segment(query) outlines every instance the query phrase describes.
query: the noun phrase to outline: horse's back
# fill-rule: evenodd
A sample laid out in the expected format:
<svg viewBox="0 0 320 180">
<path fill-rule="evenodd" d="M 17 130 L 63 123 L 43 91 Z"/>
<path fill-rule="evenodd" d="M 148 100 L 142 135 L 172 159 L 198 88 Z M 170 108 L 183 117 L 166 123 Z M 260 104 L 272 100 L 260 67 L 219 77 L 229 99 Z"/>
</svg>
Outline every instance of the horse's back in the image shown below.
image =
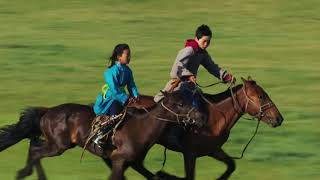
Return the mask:
<svg viewBox="0 0 320 180">
<path fill-rule="evenodd" d="M 53 134 L 76 134 L 80 133 L 82 134 L 89 130 L 91 123 L 95 116 L 95 114 L 91 106 L 73 103 L 65 103 L 67 104 L 62 104 L 48 109 L 47 113 L 42 117 L 40 125 L 42 130 L 44 134 L 48 135 L 52 133 Z"/>
</svg>

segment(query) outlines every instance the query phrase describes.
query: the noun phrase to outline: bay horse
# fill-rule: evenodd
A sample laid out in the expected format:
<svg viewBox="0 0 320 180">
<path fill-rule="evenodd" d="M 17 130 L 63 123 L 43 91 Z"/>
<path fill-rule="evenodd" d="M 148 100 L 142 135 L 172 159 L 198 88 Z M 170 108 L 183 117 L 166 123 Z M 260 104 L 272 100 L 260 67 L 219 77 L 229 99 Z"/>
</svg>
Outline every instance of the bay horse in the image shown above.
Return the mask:
<svg viewBox="0 0 320 180">
<path fill-rule="evenodd" d="M 244 114 L 248 114 L 255 118 L 268 124 L 272 127 L 276 127 L 281 125 L 283 121 L 283 118 L 281 114 L 266 92 L 249 76 L 247 80 L 241 77 L 243 84 L 238 85 L 219 94 L 215 95 L 204 94 L 204 98 L 208 100 L 209 119 L 206 125 L 200 133 L 196 134 L 185 130 L 181 140 L 182 147 L 172 143 L 172 141 L 168 141 L 168 133 L 163 133 L 157 143 L 171 150 L 183 153 L 186 178 L 181 178 L 162 172 L 158 172 L 158 177 L 166 179 L 182 179 L 191 180 L 195 179 L 195 168 L 196 158 L 204 156 L 209 156 L 221 161 L 227 165 L 227 170 L 217 179 L 228 179 L 235 170 L 235 160 L 222 149 L 222 145 L 227 141 L 232 128 Z M 143 173 L 143 174 L 147 179 L 151 179 L 152 175 L 148 170 L 143 167 L 143 164 L 141 164 L 138 171 Z M 153 98 L 149 96 L 149 100 L 145 100 L 146 102 Z M 173 132 L 177 127 L 173 127 Z"/>
<path fill-rule="evenodd" d="M 49 157 L 61 155 L 66 150 L 78 146 L 83 147 L 90 132 L 91 123 L 95 115 L 91 106 L 76 104 L 64 104 L 49 108 L 31 108 L 23 112 L 18 123 L 6 126 L 0 129 L 0 152 L 26 138 L 30 139 L 29 153 L 26 166 L 17 173 L 17 179 L 21 179 L 32 174 L 33 167 L 37 169 L 38 178 L 42 180 L 47 178 L 39 161 L 45 157 Z M 201 127 L 200 123 L 207 120 L 207 115 L 203 112 L 196 108 L 178 92 L 176 93 L 169 93 L 163 92 L 165 96 L 164 100 L 150 108 L 148 114 L 142 110 L 133 109 L 134 116 L 129 114 L 124 118 L 124 122 L 121 127 L 117 130 L 112 138 L 112 144 L 104 148 L 99 148 L 93 143 L 87 146 L 87 149 L 94 154 L 103 158 L 110 160 L 112 168 L 110 180 L 120 180 L 124 179 L 124 173 L 129 165 L 134 166 L 143 162 L 147 152 L 157 140 L 168 123 L 175 123 L 183 121 L 192 121 L 196 125 Z M 40 136 L 43 136 L 45 140 L 41 141 Z"/>
</svg>

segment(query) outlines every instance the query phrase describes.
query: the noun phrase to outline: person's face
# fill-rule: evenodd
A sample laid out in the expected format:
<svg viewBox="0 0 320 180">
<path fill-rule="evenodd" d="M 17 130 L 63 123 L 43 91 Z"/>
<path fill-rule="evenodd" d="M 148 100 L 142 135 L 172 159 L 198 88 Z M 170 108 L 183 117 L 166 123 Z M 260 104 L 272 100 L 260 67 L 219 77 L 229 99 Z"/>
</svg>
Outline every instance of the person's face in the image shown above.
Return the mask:
<svg viewBox="0 0 320 180">
<path fill-rule="evenodd" d="M 121 55 L 117 57 L 119 58 L 118 59 L 121 65 L 122 64 L 129 64 L 130 62 L 130 58 L 131 58 L 130 54 L 130 50 L 129 49 L 125 49 Z"/>
<path fill-rule="evenodd" d="M 205 48 L 209 47 L 211 38 L 211 36 L 202 36 L 199 40 L 196 36 L 195 40 L 196 40 L 198 44 L 201 49 L 207 49 Z"/>
</svg>

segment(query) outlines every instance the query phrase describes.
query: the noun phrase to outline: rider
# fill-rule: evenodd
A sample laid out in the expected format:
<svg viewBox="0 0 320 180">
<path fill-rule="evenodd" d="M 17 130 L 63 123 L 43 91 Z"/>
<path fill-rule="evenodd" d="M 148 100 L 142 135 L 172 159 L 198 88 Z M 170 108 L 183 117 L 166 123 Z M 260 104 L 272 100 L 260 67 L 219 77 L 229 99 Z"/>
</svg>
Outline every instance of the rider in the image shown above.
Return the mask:
<svg viewBox="0 0 320 180">
<path fill-rule="evenodd" d="M 128 44 L 119 44 L 116 45 L 110 58 L 111 66 L 110 64 L 109 69 L 104 72 L 105 85 L 102 88 L 102 92 L 98 94 L 93 108 L 97 118 L 103 116 L 110 120 L 114 119 L 120 114 L 124 107 L 129 101 L 129 95 L 125 91 L 125 86 L 127 86 L 127 89 L 131 97 L 135 100 L 138 98 L 138 91 L 134 81 L 132 72 L 128 65 L 130 62 L 130 49 Z M 99 140 L 113 127 L 114 123 L 108 123 L 100 129 L 100 132 L 94 142 L 99 145 Z M 113 120 L 109 122 L 114 122 Z"/>
<path fill-rule="evenodd" d="M 194 39 L 188 39 L 185 43 L 185 47 L 179 51 L 170 73 L 171 80 L 167 83 L 163 91 L 173 92 L 179 90 L 186 95 L 185 97 L 189 98 L 197 108 L 200 103 L 199 93 L 195 94 L 196 82 L 197 72 L 200 64 L 210 73 L 220 80 L 225 83 L 234 83 L 235 79 L 232 75 L 225 70 L 221 69 L 217 64 L 215 64 L 211 57 L 206 50 L 209 47 L 211 38 L 212 38 L 212 33 L 210 29 L 207 25 L 201 25 L 196 30 Z M 183 147 L 181 140 L 183 133 L 183 129 L 179 127 L 169 129 L 167 134 L 169 141 L 176 146 Z M 163 93 L 158 93 L 154 98 L 154 102 L 160 102 L 163 98 Z"/>
<path fill-rule="evenodd" d="M 212 38 L 212 33 L 210 29 L 207 25 L 202 25 L 197 28 L 194 39 L 188 39 L 185 43 L 185 47 L 179 51 L 170 73 L 171 81 L 170 79 L 163 90 L 164 91 L 172 92 L 181 89 L 181 82 L 192 82 L 196 85 L 196 78 L 198 69 L 200 64 L 210 73 L 221 80 L 222 82 L 227 83 L 231 83 L 235 81 L 235 78 L 229 73 L 225 70 L 221 69 L 218 65 L 214 63 L 212 59 L 206 50 L 209 47 L 211 38 Z M 162 93 L 158 93 L 154 98 L 154 102 L 159 102 L 163 97 Z"/>
</svg>

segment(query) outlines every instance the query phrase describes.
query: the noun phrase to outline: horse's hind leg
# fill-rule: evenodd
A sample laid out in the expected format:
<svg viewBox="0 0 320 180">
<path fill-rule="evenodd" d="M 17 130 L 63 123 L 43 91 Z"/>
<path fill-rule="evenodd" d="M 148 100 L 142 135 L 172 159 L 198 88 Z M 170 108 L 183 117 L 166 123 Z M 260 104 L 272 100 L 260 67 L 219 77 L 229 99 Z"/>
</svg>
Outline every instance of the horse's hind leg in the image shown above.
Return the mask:
<svg viewBox="0 0 320 180">
<path fill-rule="evenodd" d="M 19 170 L 17 174 L 16 179 L 23 179 L 23 178 L 31 175 L 33 171 L 33 166 L 35 166 L 37 171 L 38 177 L 38 179 L 42 180 L 46 180 L 46 177 L 43 169 L 39 160 L 34 162 L 33 164 L 31 161 L 31 149 L 32 147 L 37 145 L 40 142 L 38 138 L 32 138 L 31 140 L 30 138 L 30 143 L 29 147 L 28 156 L 27 160 L 26 165 L 23 169 Z"/>
<path fill-rule="evenodd" d="M 41 164 L 40 160 L 37 160 L 34 164 L 35 167 L 37 171 L 38 176 L 38 180 L 46 180 L 47 179 L 43 168 Z"/>
<path fill-rule="evenodd" d="M 30 154 L 32 145 L 32 141 L 31 139 L 29 146 L 27 161 L 25 167 L 17 172 L 16 179 L 18 180 L 23 179 L 23 178 L 31 175 L 33 170 L 33 166 L 31 162 L 31 156 Z"/>
<path fill-rule="evenodd" d="M 35 161 L 33 165 L 36 169 L 38 177 L 39 180 L 45 180 L 47 179 L 43 168 L 40 160 L 36 160 L 38 161 Z M 33 143 L 36 147 L 37 146 L 41 145 L 44 141 L 42 141 L 39 139 L 38 139 Z"/>
<path fill-rule="evenodd" d="M 69 149 L 69 147 L 62 146 L 58 146 L 58 145 L 51 143 L 47 142 L 42 145 L 43 146 L 36 147 L 32 147 L 31 150 L 31 159 L 33 163 L 45 157 L 49 157 L 61 155 L 66 149 Z"/>
<path fill-rule="evenodd" d="M 211 154 L 209 156 L 214 158 L 225 163 L 227 166 L 227 170 L 217 179 L 222 180 L 228 179 L 235 170 L 236 164 L 235 166 L 235 161 L 225 152 L 221 149 L 216 150 Z"/>
<path fill-rule="evenodd" d="M 43 169 L 41 165 L 40 160 L 45 157 L 49 157 L 61 155 L 64 151 L 70 148 L 70 146 L 62 145 L 58 145 L 47 141 L 45 142 L 39 146 L 32 146 L 30 149 L 30 163 L 36 167 L 38 174 L 38 176 L 39 180 L 46 180 L 46 177 L 44 173 Z"/>
</svg>

